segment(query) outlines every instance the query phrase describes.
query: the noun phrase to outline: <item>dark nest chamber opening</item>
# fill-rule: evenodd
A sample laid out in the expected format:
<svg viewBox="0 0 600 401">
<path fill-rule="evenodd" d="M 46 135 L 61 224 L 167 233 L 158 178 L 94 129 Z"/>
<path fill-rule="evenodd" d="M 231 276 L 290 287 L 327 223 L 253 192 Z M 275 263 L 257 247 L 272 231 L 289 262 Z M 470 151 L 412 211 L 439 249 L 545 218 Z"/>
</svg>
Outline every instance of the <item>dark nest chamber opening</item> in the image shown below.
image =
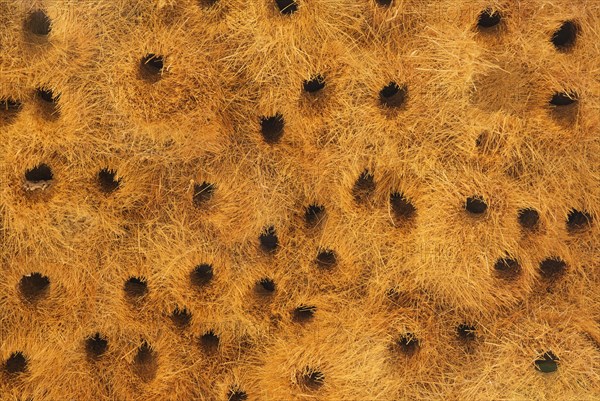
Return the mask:
<svg viewBox="0 0 600 401">
<path fill-rule="evenodd" d="M 574 46 L 576 42 L 578 31 L 578 25 L 573 21 L 565 21 L 553 34 L 551 38 L 552 43 L 558 51 L 563 52 L 567 52 L 571 50 Z"/>
<path fill-rule="evenodd" d="M 108 340 L 103 336 L 97 332 L 95 334 L 89 337 L 85 341 L 85 347 L 87 355 L 91 359 L 96 359 L 103 355 L 106 351 L 108 347 Z"/>
<path fill-rule="evenodd" d="M 23 296 L 26 300 L 30 302 L 34 302 L 38 300 L 44 296 L 48 291 L 50 281 L 48 277 L 43 275 L 40 273 L 32 273 L 32 274 L 23 276 L 20 281 L 19 286 L 20 291 Z"/>
<path fill-rule="evenodd" d="M 278 142 L 281 138 L 283 134 L 285 123 L 284 119 L 282 114 L 278 113 L 273 116 L 263 117 L 260 118 L 261 133 L 265 142 L 269 144 L 274 144 Z"/>
<path fill-rule="evenodd" d="M 379 99 L 382 106 L 390 108 L 398 108 L 405 104 L 406 99 L 408 95 L 408 89 L 406 85 L 399 85 L 395 82 L 390 82 L 384 87 L 380 90 L 379 95 Z"/>
<path fill-rule="evenodd" d="M 290 15 L 294 13 L 298 10 L 298 5 L 296 1 L 297 0 L 275 0 L 277 6 L 281 14 L 286 15 Z"/>
<path fill-rule="evenodd" d="M 139 71 L 141 78 L 148 82 L 153 83 L 157 82 L 161 79 L 164 72 L 164 57 L 153 53 L 150 53 L 141 58 L 139 67 Z"/>
</svg>

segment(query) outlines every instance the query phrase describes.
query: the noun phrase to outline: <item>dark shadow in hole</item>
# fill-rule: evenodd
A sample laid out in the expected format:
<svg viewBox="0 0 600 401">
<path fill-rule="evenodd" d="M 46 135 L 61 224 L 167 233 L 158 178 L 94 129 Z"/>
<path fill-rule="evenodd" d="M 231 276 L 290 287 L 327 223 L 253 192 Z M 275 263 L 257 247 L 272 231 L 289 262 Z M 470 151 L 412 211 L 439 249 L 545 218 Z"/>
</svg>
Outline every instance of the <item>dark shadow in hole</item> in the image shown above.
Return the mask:
<svg viewBox="0 0 600 401">
<path fill-rule="evenodd" d="M 415 354 L 418 350 L 420 346 L 420 340 L 416 337 L 414 333 L 407 332 L 401 335 L 396 341 L 396 345 L 401 352 L 407 356 L 411 356 Z"/>
<path fill-rule="evenodd" d="M 502 15 L 498 11 L 494 11 L 490 9 L 486 9 L 481 12 L 478 17 L 477 26 L 479 30 L 484 32 L 493 30 L 494 28 L 498 28 L 502 20 Z"/>
<path fill-rule="evenodd" d="M 292 315 L 294 321 L 301 322 L 307 322 L 313 319 L 315 314 L 317 310 L 317 306 L 307 305 L 300 305 L 294 309 Z"/>
<path fill-rule="evenodd" d="M 266 277 L 257 281 L 255 286 L 255 290 L 258 294 L 265 295 L 271 295 L 276 289 L 276 285 L 274 281 L 270 278 Z"/>
<path fill-rule="evenodd" d="M 465 205 L 465 210 L 471 214 L 476 215 L 480 215 L 486 212 L 488 206 L 481 196 L 473 196 L 468 198 L 467 199 Z"/>
<path fill-rule="evenodd" d="M 566 21 L 552 34 L 551 41 L 557 50 L 561 52 L 567 52 L 573 48 L 576 42 L 577 37 L 578 33 L 578 25 L 573 21 Z"/>
<path fill-rule="evenodd" d="M 550 111 L 551 117 L 558 123 L 568 127 L 572 126 L 576 122 L 578 114 L 579 104 L 578 94 L 574 92 L 555 92 L 549 101 Z"/>
<path fill-rule="evenodd" d="M 586 211 L 580 211 L 575 209 L 571 209 L 568 214 L 567 223 L 567 227 L 568 231 L 572 232 L 581 231 L 590 228 L 593 220 L 592 215 Z"/>
<path fill-rule="evenodd" d="M 55 95 L 53 91 L 50 89 L 41 87 L 36 89 L 36 96 L 42 101 L 46 103 L 52 104 L 56 104 L 56 103 L 60 97 L 60 95 Z"/>
<path fill-rule="evenodd" d="M 131 277 L 125 282 L 124 287 L 125 295 L 131 299 L 140 299 L 148 293 L 148 288 L 146 279 L 142 277 Z"/>
<path fill-rule="evenodd" d="M 305 219 L 306 223 L 309 228 L 313 228 L 319 225 L 323 220 L 325 216 L 325 209 L 323 205 L 312 204 L 306 208 L 305 213 Z"/>
<path fill-rule="evenodd" d="M 316 390 L 323 386 L 325 380 L 325 376 L 320 370 L 316 370 L 309 367 L 307 367 L 300 373 L 299 378 L 299 383 L 305 388 L 309 390 Z"/>
<path fill-rule="evenodd" d="M 372 194 L 375 190 L 375 185 L 374 176 L 368 170 L 364 170 L 359 177 L 355 183 L 353 187 L 352 193 L 354 198 L 357 203 L 362 203 L 366 201 Z"/>
<path fill-rule="evenodd" d="M 266 116 L 260 117 L 261 133 L 265 142 L 269 144 L 274 144 L 278 142 L 281 138 L 284 131 L 285 121 L 282 114 L 277 113 L 273 116 L 264 117 Z"/>
<path fill-rule="evenodd" d="M 97 176 L 99 186 L 101 191 L 105 193 L 110 193 L 114 191 L 119 188 L 120 180 L 116 180 L 116 171 L 106 168 L 102 168 L 99 172 Z"/>
<path fill-rule="evenodd" d="M 50 281 L 48 277 L 36 272 L 29 275 L 23 276 L 20 281 L 19 286 L 20 291 L 25 300 L 32 303 L 38 300 L 47 294 L 50 283 Z"/>
<path fill-rule="evenodd" d="M 279 243 L 278 242 L 278 238 L 274 226 L 270 226 L 265 229 L 265 231 L 259 235 L 260 249 L 261 247 L 262 251 L 267 253 L 271 253 L 275 252 L 278 247 Z"/>
<path fill-rule="evenodd" d="M 557 257 L 550 257 L 543 260 L 540 264 L 540 271 L 543 278 L 548 279 L 553 279 L 557 278 L 561 276 L 565 273 L 567 267 L 566 263 L 561 259 Z"/>
<path fill-rule="evenodd" d="M 228 393 L 228 397 L 227 401 L 244 401 L 248 399 L 247 393 L 245 391 L 235 388 L 231 388 Z"/>
<path fill-rule="evenodd" d="M 150 347 L 145 340 L 138 349 L 133 361 L 133 369 L 135 374 L 139 376 L 142 381 L 147 382 L 151 381 L 155 378 L 158 365 L 156 352 Z"/>
<path fill-rule="evenodd" d="M 51 31 L 51 21 L 47 14 L 42 10 L 37 10 L 28 14 L 28 15 L 24 21 L 24 29 L 26 33 L 34 35 L 38 37 L 46 37 Z"/>
<path fill-rule="evenodd" d="M 21 101 L 10 98 L 0 99 L 0 126 L 12 124 L 16 119 L 18 115 L 22 109 L 22 105 Z"/>
<path fill-rule="evenodd" d="M 549 102 L 550 105 L 558 107 L 568 106 L 574 104 L 578 101 L 578 94 L 571 92 L 555 92 Z"/>
<path fill-rule="evenodd" d="M 311 79 L 303 81 L 303 87 L 304 91 L 309 93 L 314 94 L 320 91 L 325 88 L 325 81 L 324 77 L 320 74 L 318 74 L 312 77 L 311 78 Z"/>
<path fill-rule="evenodd" d="M 382 7 L 387 7 L 391 6 L 393 0 L 375 0 L 378 5 Z"/>
<path fill-rule="evenodd" d="M 164 57 L 153 53 L 149 53 L 141 59 L 139 69 L 140 77 L 144 80 L 151 83 L 157 82 L 161 79 L 164 72 Z"/>
<path fill-rule="evenodd" d="M 534 230 L 538 226 L 539 220 L 539 214 L 536 209 L 530 208 L 526 208 L 518 210 L 518 220 L 520 225 L 525 229 L 530 230 Z"/>
<path fill-rule="evenodd" d="M 559 358 L 550 350 L 546 352 L 539 358 L 534 362 L 537 370 L 543 373 L 549 373 L 557 371 Z"/>
<path fill-rule="evenodd" d="M 89 359 L 95 360 L 102 356 L 106 351 L 108 347 L 108 340 L 97 331 L 95 334 L 85 339 L 85 347 L 87 355 Z"/>
<path fill-rule="evenodd" d="M 200 345 L 203 351 L 207 353 L 213 353 L 217 352 L 219 345 L 220 340 L 218 334 L 217 336 L 213 330 L 209 330 L 209 331 L 202 335 L 199 340 L 200 341 Z"/>
<path fill-rule="evenodd" d="M 380 90 L 379 95 L 379 99 L 382 106 L 390 108 L 396 108 L 400 107 L 404 105 L 408 94 L 408 89 L 406 85 L 399 86 L 397 83 L 392 81 Z"/>
<path fill-rule="evenodd" d="M 319 251 L 319 252 L 316 258 L 316 263 L 319 268 L 326 270 L 333 268 L 337 263 L 337 254 L 332 250 L 326 249 Z"/>
<path fill-rule="evenodd" d="M 476 329 L 474 325 L 471 325 L 466 323 L 462 323 L 457 326 L 456 331 L 458 337 L 461 341 L 468 342 L 474 341 L 476 338 Z"/>
<path fill-rule="evenodd" d="M 175 308 L 170 317 L 172 322 L 177 328 L 182 329 L 186 328 L 190 324 L 192 316 L 190 312 L 186 308 L 178 309 L 180 308 Z"/>
<path fill-rule="evenodd" d="M 209 183 L 205 181 L 200 184 L 195 184 L 194 186 L 193 199 L 192 197 L 193 203 L 196 207 L 200 207 L 208 202 L 213 196 L 215 187 L 214 184 Z"/>
<path fill-rule="evenodd" d="M 212 265 L 204 263 L 198 265 L 194 268 L 190 274 L 190 280 L 193 286 L 200 287 L 207 285 L 213 279 L 214 273 Z"/>
<path fill-rule="evenodd" d="M 298 10 L 298 5 L 296 1 L 297 0 L 275 0 L 276 3 L 279 10 L 281 14 L 288 15 L 290 15 L 294 13 Z"/>
<path fill-rule="evenodd" d="M 48 182 L 53 179 L 53 174 L 50 167 L 46 164 L 42 163 L 31 169 L 26 171 L 25 176 L 25 180 L 32 183 Z"/>
<path fill-rule="evenodd" d="M 516 279 L 520 275 L 521 271 L 521 267 L 518 261 L 512 258 L 507 257 L 498 259 L 494 265 L 495 272 L 498 277 L 504 279 L 509 280 Z"/>
<path fill-rule="evenodd" d="M 395 223 L 400 223 L 406 221 L 410 219 L 415 215 L 416 209 L 412 203 L 401 193 L 395 192 L 390 195 L 390 203 Z"/>
<path fill-rule="evenodd" d="M 17 351 L 12 353 L 6 361 L 4 367 L 7 373 L 12 374 L 17 374 L 25 372 L 27 369 L 28 362 L 24 355 L 21 351 Z"/>
<path fill-rule="evenodd" d="M 44 117 L 48 120 L 56 120 L 60 115 L 60 111 L 58 106 L 58 102 L 60 98 L 60 94 L 56 94 L 50 89 L 41 87 L 36 89 L 36 96 L 38 100 L 38 103 Z"/>
<path fill-rule="evenodd" d="M 204 8 L 208 8 L 212 7 L 217 4 L 219 0 L 199 0 L 199 5 Z"/>
</svg>

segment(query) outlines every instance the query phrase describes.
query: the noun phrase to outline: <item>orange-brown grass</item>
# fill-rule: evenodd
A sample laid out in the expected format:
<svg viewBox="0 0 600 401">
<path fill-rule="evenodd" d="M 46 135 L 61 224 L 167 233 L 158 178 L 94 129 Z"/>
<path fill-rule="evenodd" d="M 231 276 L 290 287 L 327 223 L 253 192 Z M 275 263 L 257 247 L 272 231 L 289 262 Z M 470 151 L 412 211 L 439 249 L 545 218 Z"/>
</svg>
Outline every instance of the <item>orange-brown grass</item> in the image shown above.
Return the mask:
<svg viewBox="0 0 600 401">
<path fill-rule="evenodd" d="M 600 400 L 600 82 L 598 78 L 600 4 L 594 1 L 272 0 L 36 0 L 25 2 L 0 1 L 0 401 L 200 400 L 204 401 L 526 400 Z"/>
</svg>

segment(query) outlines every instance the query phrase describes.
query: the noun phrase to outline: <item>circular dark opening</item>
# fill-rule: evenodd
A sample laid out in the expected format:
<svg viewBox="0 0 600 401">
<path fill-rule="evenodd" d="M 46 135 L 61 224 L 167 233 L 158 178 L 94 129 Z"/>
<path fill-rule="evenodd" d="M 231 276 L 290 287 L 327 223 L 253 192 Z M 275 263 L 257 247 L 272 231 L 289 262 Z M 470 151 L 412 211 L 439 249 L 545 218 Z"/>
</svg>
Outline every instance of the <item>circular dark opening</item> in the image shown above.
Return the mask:
<svg viewBox="0 0 600 401">
<path fill-rule="evenodd" d="M 521 267 L 517 260 L 510 258 L 501 258 L 496 261 L 494 267 L 495 271 L 501 278 L 510 279 L 516 278 L 521 272 Z"/>
<path fill-rule="evenodd" d="M 257 281 L 256 286 L 256 290 L 258 293 L 267 295 L 272 293 L 275 291 L 276 287 L 275 283 L 272 279 L 268 278 L 265 277 Z"/>
<path fill-rule="evenodd" d="M 45 295 L 48 289 L 50 282 L 49 278 L 39 273 L 32 273 L 32 274 L 23 276 L 20 281 L 19 286 L 20 290 L 22 294 L 25 299 L 31 302 L 35 301 Z"/>
<path fill-rule="evenodd" d="M 485 202 L 482 197 L 478 196 L 473 196 L 468 198 L 467 197 L 465 208 L 469 213 L 474 214 L 482 214 L 486 211 L 488 206 Z"/>
<path fill-rule="evenodd" d="M 375 188 L 374 176 L 367 170 L 364 170 L 359 177 L 355 183 L 353 189 L 353 195 L 356 202 L 360 203 L 366 201 L 369 196 L 374 192 Z"/>
<path fill-rule="evenodd" d="M 554 106 L 567 106 L 576 103 L 578 99 L 577 98 L 577 94 L 570 92 L 572 93 L 564 92 L 558 92 L 554 93 L 549 103 Z"/>
<path fill-rule="evenodd" d="M 195 206 L 199 207 L 208 202 L 212 197 L 215 189 L 213 184 L 212 184 L 205 181 L 200 184 L 194 184 L 193 203 Z"/>
<path fill-rule="evenodd" d="M 98 180 L 101 191 L 105 193 L 110 193 L 118 189 L 120 181 L 116 179 L 116 171 L 104 168 L 98 172 Z"/>
<path fill-rule="evenodd" d="M 572 208 L 569 212 L 567 220 L 567 229 L 570 231 L 577 231 L 589 228 L 592 223 L 592 215 L 585 211 L 580 211 Z"/>
<path fill-rule="evenodd" d="M 409 356 L 414 355 L 417 351 L 419 347 L 419 341 L 417 337 L 412 333 L 408 332 L 403 334 L 397 339 L 396 344 L 400 350 L 400 351 Z"/>
<path fill-rule="evenodd" d="M 286 15 L 290 15 L 296 12 L 298 8 L 298 3 L 294 0 L 275 0 L 278 8 L 281 13 L 282 14 Z"/>
<path fill-rule="evenodd" d="M 192 271 L 190 275 L 191 284 L 198 287 L 206 285 L 212 280 L 214 274 L 212 265 L 208 264 L 198 264 Z"/>
<path fill-rule="evenodd" d="M 49 34 L 51 30 L 51 20 L 43 10 L 37 10 L 30 13 L 27 17 L 25 21 L 25 30 L 35 35 L 41 36 L 45 36 Z"/>
<path fill-rule="evenodd" d="M 125 293 L 127 297 L 134 298 L 140 298 L 147 294 L 148 290 L 147 282 L 144 278 L 138 277 L 131 277 L 125 282 L 124 289 Z"/>
<path fill-rule="evenodd" d="M 269 144 L 273 144 L 278 142 L 283 134 L 285 122 L 282 114 L 278 113 L 273 116 L 265 117 L 264 116 L 260 118 L 261 131 L 264 141 Z"/>
<path fill-rule="evenodd" d="M 482 29 L 486 29 L 494 27 L 498 25 L 501 21 L 501 14 L 497 11 L 493 11 L 490 9 L 486 9 L 480 13 L 477 24 L 478 28 Z"/>
<path fill-rule="evenodd" d="M 301 375 L 301 384 L 305 387 L 311 390 L 316 390 L 320 388 L 324 383 L 325 379 L 325 375 L 321 371 L 306 367 Z"/>
<path fill-rule="evenodd" d="M 578 32 L 578 28 L 577 24 L 573 21 L 566 21 L 562 23 L 559 29 L 554 32 L 552 36 L 551 41 L 557 50 L 564 52 L 569 51 L 575 44 L 577 37 Z"/>
<path fill-rule="evenodd" d="M 38 98 L 47 103 L 55 104 L 60 96 L 61 95 L 55 95 L 53 91 L 51 89 L 45 88 L 37 88 L 36 90 L 36 94 Z"/>
<path fill-rule="evenodd" d="M 239 389 L 235 389 L 233 388 L 229 390 L 228 397 L 228 401 L 243 401 L 247 400 L 248 397 L 246 392 Z"/>
<path fill-rule="evenodd" d="M 293 318 L 295 321 L 304 322 L 308 321 L 314 318 L 314 314 L 316 313 L 317 308 L 316 306 L 308 305 L 301 305 L 294 309 L 293 314 Z"/>
<path fill-rule="evenodd" d="M 155 378 L 157 367 L 157 363 L 156 352 L 150 347 L 145 340 L 138 349 L 133 361 L 134 367 L 134 372 L 144 381 L 150 381 Z"/>
<path fill-rule="evenodd" d="M 171 315 L 171 319 L 175 326 L 179 328 L 184 328 L 188 326 L 191 320 L 191 313 L 186 309 L 188 308 L 178 309 L 180 308 L 175 308 Z"/>
<path fill-rule="evenodd" d="M 404 85 L 400 86 L 395 82 L 392 81 L 380 90 L 379 94 L 380 102 L 383 106 L 387 107 L 396 108 L 402 106 L 405 102 L 408 92 L 408 88 Z"/>
<path fill-rule="evenodd" d="M 314 204 L 307 207 L 305 213 L 305 218 L 306 222 L 309 227 L 314 227 L 318 225 L 323 219 L 325 215 L 325 208 L 321 205 Z"/>
<path fill-rule="evenodd" d="M 400 221 L 407 220 L 414 216 L 416 209 L 412 203 L 406 199 L 406 197 L 401 193 L 396 192 L 390 195 L 390 203 L 394 217 L 396 221 Z"/>
<path fill-rule="evenodd" d="M 274 226 L 270 226 L 259 236 L 260 248 L 265 252 L 270 253 L 275 252 L 278 246 L 278 238 Z"/>
<path fill-rule="evenodd" d="M 210 330 L 204 334 L 200 338 L 200 345 L 203 350 L 208 353 L 212 353 L 217 351 L 220 341 L 219 336 L 216 335 L 213 330 Z"/>
<path fill-rule="evenodd" d="M 329 269 L 333 267 L 337 264 L 337 257 L 336 253 L 332 250 L 326 249 L 328 250 L 323 250 L 319 252 L 316 258 L 316 262 L 317 266 L 323 269 Z"/>
<path fill-rule="evenodd" d="M 518 219 L 519 223 L 523 228 L 531 230 L 535 228 L 538 224 L 539 220 L 539 213 L 535 209 L 529 208 L 524 209 L 520 209 L 518 212 Z"/>
<path fill-rule="evenodd" d="M 141 59 L 140 66 L 140 71 L 142 78 L 150 82 L 154 82 L 159 81 L 161 77 L 163 72 L 164 64 L 164 57 L 153 53 L 149 53 Z"/>
<path fill-rule="evenodd" d="M 27 361 L 23 353 L 19 351 L 12 353 L 5 363 L 5 370 L 10 374 L 16 374 L 25 372 L 27 368 Z"/>
<path fill-rule="evenodd" d="M 95 359 L 103 355 L 106 351 L 108 347 L 108 340 L 98 332 L 93 335 L 87 338 L 85 342 L 85 346 L 88 357 Z"/>
<path fill-rule="evenodd" d="M 550 350 L 546 352 L 534 362 L 537 370 L 544 373 L 550 373 L 556 371 L 558 367 L 557 363 L 560 359 Z"/>
<path fill-rule="evenodd" d="M 557 257 L 551 257 L 544 260 L 540 263 L 540 269 L 542 277 L 549 279 L 555 278 L 563 274 L 567 266 L 565 262 L 561 259 Z"/>
<path fill-rule="evenodd" d="M 41 164 L 31 169 L 26 171 L 25 176 L 26 180 L 33 183 L 37 183 L 47 181 L 51 181 L 53 178 L 53 174 L 50 167 L 46 164 Z"/>
<path fill-rule="evenodd" d="M 18 100 L 9 98 L 7 99 L 0 99 L 0 125 L 5 124 L 9 124 L 13 122 L 17 115 L 22 109 L 22 103 Z"/>
<path fill-rule="evenodd" d="M 384 7 L 388 7 L 392 4 L 392 0 L 376 0 L 376 2 L 379 6 Z"/>
<path fill-rule="evenodd" d="M 464 323 L 457 325 L 456 331 L 459 338 L 460 339 L 466 341 L 470 341 L 475 340 L 476 336 L 476 330 L 475 326 L 468 324 Z"/>
<path fill-rule="evenodd" d="M 303 90 L 309 93 L 315 93 L 321 90 L 325 87 L 325 81 L 324 77 L 320 74 L 318 74 L 303 82 Z"/>
</svg>

